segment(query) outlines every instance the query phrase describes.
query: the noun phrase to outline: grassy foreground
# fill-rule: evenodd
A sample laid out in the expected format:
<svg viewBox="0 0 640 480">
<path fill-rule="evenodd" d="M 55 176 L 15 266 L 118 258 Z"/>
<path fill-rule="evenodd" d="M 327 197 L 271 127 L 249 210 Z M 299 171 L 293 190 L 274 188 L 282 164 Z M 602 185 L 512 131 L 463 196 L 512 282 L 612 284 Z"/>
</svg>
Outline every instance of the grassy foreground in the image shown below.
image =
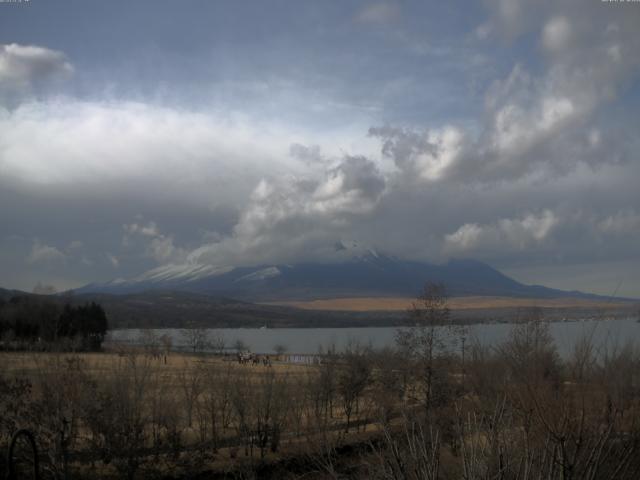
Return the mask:
<svg viewBox="0 0 640 480">
<path fill-rule="evenodd" d="M 0 352 L 0 448 L 5 449 L 13 432 L 23 427 L 33 432 L 40 452 L 41 478 L 130 478 L 408 479 L 633 479 L 640 475 L 640 353 L 632 344 L 596 348 L 585 337 L 568 360 L 559 359 L 545 321 L 534 319 L 515 327 L 507 341 L 493 349 L 467 343 L 466 349 L 438 349 L 440 329 L 427 327 L 399 332 L 397 348 L 377 352 L 354 344 L 341 354 L 330 352 L 316 365 L 240 365 L 232 357 L 139 351 L 87 353 Z M 28 445 L 20 443 L 11 461 L 25 474 L 31 467 Z M 7 462 L 2 456 L 0 476 L 6 476 Z"/>
</svg>

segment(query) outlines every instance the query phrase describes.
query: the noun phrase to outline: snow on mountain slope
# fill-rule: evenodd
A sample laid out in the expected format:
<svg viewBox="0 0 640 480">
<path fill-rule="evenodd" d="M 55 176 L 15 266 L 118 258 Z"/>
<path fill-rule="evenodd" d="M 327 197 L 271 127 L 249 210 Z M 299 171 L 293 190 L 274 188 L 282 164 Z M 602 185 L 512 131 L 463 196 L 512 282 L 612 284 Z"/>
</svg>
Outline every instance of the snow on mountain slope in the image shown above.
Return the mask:
<svg viewBox="0 0 640 480">
<path fill-rule="evenodd" d="M 268 267 L 257 271 L 243 276 L 235 280 L 235 282 L 248 281 L 259 281 L 274 277 L 281 275 L 281 270 L 277 267 Z"/>
<path fill-rule="evenodd" d="M 195 264 L 188 264 L 180 265 L 170 264 L 155 268 L 130 279 L 120 278 L 103 283 L 93 283 L 75 290 L 76 293 L 98 292 L 103 293 L 129 293 L 157 289 L 172 289 L 189 290 L 188 285 L 199 280 L 219 276 L 233 271 L 234 267 L 223 267 L 211 265 Z"/>
<path fill-rule="evenodd" d="M 162 266 L 127 280 L 119 279 L 101 284 L 91 284 L 75 291 L 79 293 L 131 293 L 152 290 L 170 290 L 226 296 L 251 301 L 261 300 L 310 299 L 368 296 L 414 296 L 420 292 L 426 282 L 436 282 L 444 284 L 450 294 L 456 296 L 474 295 L 549 298 L 564 296 L 592 296 L 578 292 L 565 292 L 540 286 L 530 286 L 522 284 L 484 263 L 473 260 L 454 260 L 441 264 L 404 260 L 378 252 L 358 242 L 341 240 L 337 242 L 324 262 L 312 262 L 284 265 L 259 265 L 251 267 L 238 267 L 195 264 Z"/>
<path fill-rule="evenodd" d="M 153 269 L 133 279 L 132 282 L 171 282 L 175 281 L 190 282 L 206 277 L 220 275 L 233 270 L 233 267 L 221 267 L 212 265 L 194 264 L 177 265 L 171 264 Z"/>
</svg>

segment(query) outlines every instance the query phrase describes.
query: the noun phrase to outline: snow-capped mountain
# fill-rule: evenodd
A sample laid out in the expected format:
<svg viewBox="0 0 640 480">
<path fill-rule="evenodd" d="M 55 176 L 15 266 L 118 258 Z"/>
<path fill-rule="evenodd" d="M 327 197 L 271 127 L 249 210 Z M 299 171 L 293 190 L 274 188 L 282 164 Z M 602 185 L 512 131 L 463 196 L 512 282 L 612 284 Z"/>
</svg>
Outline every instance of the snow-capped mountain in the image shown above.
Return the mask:
<svg viewBox="0 0 640 480">
<path fill-rule="evenodd" d="M 289 265 L 261 265 L 253 267 L 223 267 L 193 264 L 164 266 L 151 270 L 131 279 L 120 279 L 100 284 L 90 284 L 77 290 L 76 293 L 133 293 L 154 290 L 171 290 L 227 296 L 251 301 L 262 300 L 311 299 L 366 296 L 416 296 L 427 281 L 443 283 L 451 295 L 471 295 L 536 297 L 587 296 L 578 292 L 566 292 L 539 286 L 523 285 L 484 263 L 472 260 L 454 260 L 441 264 L 403 260 L 377 252 L 353 242 L 338 242 L 335 247 L 335 257 L 322 263 L 301 263 Z"/>
</svg>

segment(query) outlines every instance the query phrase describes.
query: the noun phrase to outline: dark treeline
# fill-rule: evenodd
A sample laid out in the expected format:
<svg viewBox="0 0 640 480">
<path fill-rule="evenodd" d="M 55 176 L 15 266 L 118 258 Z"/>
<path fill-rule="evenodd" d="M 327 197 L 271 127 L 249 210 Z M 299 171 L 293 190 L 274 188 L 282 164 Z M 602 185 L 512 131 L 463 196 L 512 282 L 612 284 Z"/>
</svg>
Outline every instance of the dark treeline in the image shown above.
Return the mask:
<svg viewBox="0 0 640 480">
<path fill-rule="evenodd" d="M 6 301 L 0 298 L 0 344 L 5 348 L 30 348 L 54 344 L 66 346 L 71 349 L 78 350 L 99 350 L 109 327 L 105 312 L 101 306 L 93 302 L 82 305 L 73 306 L 68 303 L 63 304 L 53 299 L 26 295 L 13 297 Z"/>
</svg>

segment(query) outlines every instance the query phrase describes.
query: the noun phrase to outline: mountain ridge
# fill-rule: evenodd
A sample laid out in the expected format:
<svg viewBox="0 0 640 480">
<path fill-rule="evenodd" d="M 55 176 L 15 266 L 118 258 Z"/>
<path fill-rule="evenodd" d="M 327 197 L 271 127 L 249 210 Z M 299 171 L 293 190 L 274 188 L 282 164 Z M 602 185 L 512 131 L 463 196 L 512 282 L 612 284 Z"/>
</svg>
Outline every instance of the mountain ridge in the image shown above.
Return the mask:
<svg viewBox="0 0 640 480">
<path fill-rule="evenodd" d="M 366 296 L 416 296 L 427 282 L 442 283 L 450 296 L 498 296 L 532 298 L 544 298 L 571 297 L 603 299 L 608 297 L 576 291 L 566 291 L 538 285 L 525 285 L 483 262 L 471 259 L 452 259 L 442 264 L 399 259 L 367 249 L 363 254 L 353 255 L 341 261 L 320 262 L 305 262 L 294 264 L 266 264 L 253 266 L 227 267 L 193 264 L 160 266 L 129 279 L 117 279 L 109 282 L 89 284 L 73 291 L 78 294 L 90 293 L 131 294 L 157 290 L 169 290 L 228 297 L 248 301 L 301 300 Z"/>
</svg>

